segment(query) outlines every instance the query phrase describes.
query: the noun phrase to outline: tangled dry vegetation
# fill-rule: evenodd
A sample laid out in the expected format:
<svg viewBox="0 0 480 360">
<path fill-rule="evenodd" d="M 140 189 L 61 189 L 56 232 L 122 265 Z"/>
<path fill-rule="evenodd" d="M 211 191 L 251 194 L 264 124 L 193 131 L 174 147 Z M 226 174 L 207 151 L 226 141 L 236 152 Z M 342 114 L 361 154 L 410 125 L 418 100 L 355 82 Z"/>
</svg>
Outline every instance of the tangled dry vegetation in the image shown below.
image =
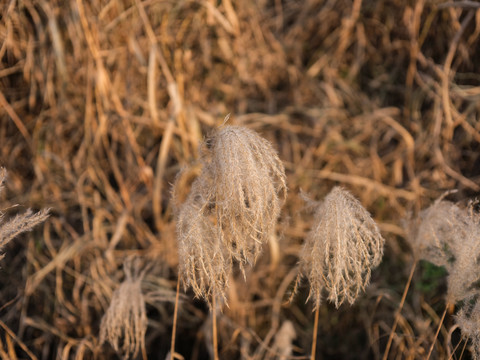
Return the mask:
<svg viewBox="0 0 480 360">
<path fill-rule="evenodd" d="M 179 260 L 181 242 L 201 235 L 213 242 L 239 228 L 245 238 L 231 237 L 229 253 L 204 254 L 215 266 L 203 272 L 191 271 L 193 290 L 180 291 L 175 350 L 186 359 L 206 359 L 212 357 L 212 314 L 205 302 L 192 296 L 212 292 L 224 295 L 228 302 L 217 315 L 219 357 L 237 359 L 309 358 L 311 349 L 315 302 L 306 302 L 311 290 L 308 281 L 301 282 L 291 303 L 286 303 L 292 293 L 304 244 L 317 219 L 299 195 L 301 189 L 318 201 L 339 185 L 348 190 L 369 212 L 385 240 L 383 259 L 362 295 L 354 297 L 371 274 L 362 272 L 360 288 L 345 286 L 337 289 L 353 306 L 320 303 L 316 355 L 328 359 L 435 359 L 466 359 L 479 356 L 478 250 L 478 205 L 468 203 L 480 193 L 480 10 L 478 2 L 434 0 L 231 1 L 83 0 L 54 1 L 10 0 L 0 2 L 0 163 L 9 173 L 0 201 L 5 220 L 25 213 L 24 207 L 51 210 L 47 221 L 6 244 L 0 239 L 3 255 L 0 272 L 0 358 L 5 359 L 109 359 L 121 357 L 166 358 L 170 350 L 178 270 L 189 271 Z M 226 138 L 215 137 L 228 113 L 232 116 L 226 125 L 241 126 L 239 137 L 269 154 L 262 141 L 250 143 L 253 130 L 270 143 L 275 153 L 256 172 L 236 162 L 241 154 L 252 165 L 259 161 Z M 209 204 L 212 195 L 223 200 L 240 197 L 248 211 L 240 218 L 238 209 Z M 177 222 L 197 222 L 200 233 L 177 237 Z M 225 193 L 218 192 L 230 172 L 222 163 L 240 170 L 232 175 L 237 184 Z M 264 177 L 271 179 L 261 187 L 252 186 L 247 175 Z M 278 220 L 273 226 L 256 220 L 252 213 Z M 218 140 L 226 150 L 217 164 L 214 154 Z M 212 273 L 217 277 L 214 290 L 207 282 Z M 130 296 L 135 305 L 122 303 L 121 295 Z M 279 170 L 284 167 L 288 194 L 284 201 L 285 181 Z M 366 217 L 358 226 L 371 228 Z M 170 196 L 173 182 L 176 186 L 174 201 Z M 107 330 L 108 324 L 124 328 Z"/>
</svg>

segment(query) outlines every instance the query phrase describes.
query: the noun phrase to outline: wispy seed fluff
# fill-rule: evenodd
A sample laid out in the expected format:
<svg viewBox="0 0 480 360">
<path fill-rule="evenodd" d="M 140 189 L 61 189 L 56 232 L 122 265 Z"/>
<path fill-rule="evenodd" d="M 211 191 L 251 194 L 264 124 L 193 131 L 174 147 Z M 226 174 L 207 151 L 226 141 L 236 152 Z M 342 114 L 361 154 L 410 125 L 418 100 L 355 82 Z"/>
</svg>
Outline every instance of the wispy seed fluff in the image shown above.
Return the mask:
<svg viewBox="0 0 480 360">
<path fill-rule="evenodd" d="M 188 199 L 182 206 L 178 216 L 177 223 L 178 250 L 179 260 L 179 275 L 182 279 L 186 287 L 191 287 L 197 297 L 204 298 L 210 305 L 213 295 L 225 300 L 225 291 L 228 285 L 227 281 L 230 276 L 232 269 L 232 261 L 225 246 L 221 241 L 219 231 L 216 227 L 213 213 L 211 208 L 207 207 L 202 207 L 202 198 L 198 195 L 191 193 Z"/>
<path fill-rule="evenodd" d="M 470 348 L 474 360 L 480 360 L 480 303 L 478 295 L 464 300 L 465 305 L 463 306 L 455 317 L 457 323 L 461 329 L 462 335 L 469 338 L 471 343 Z"/>
<path fill-rule="evenodd" d="M 300 256 L 300 266 L 303 274 L 308 277 L 310 284 L 310 291 L 309 298 L 314 300 L 316 307 L 320 306 L 322 293 L 325 288 L 328 294 L 328 300 L 334 302 L 337 308 L 346 300 L 352 305 L 361 291 L 364 291 L 369 282 L 372 268 L 378 266 L 382 259 L 384 241 L 375 223 L 366 209 L 347 191 L 340 187 L 335 187 L 326 197 L 324 201 L 317 205 L 314 218 L 314 225 L 307 236 L 304 247 Z"/>
<path fill-rule="evenodd" d="M 235 259 L 243 263 L 253 264 L 260 252 L 262 244 L 268 240 L 275 228 L 276 222 L 279 215 L 282 202 L 286 196 L 286 179 L 284 167 L 273 147 L 267 140 L 262 138 L 255 132 L 247 128 L 235 126 L 225 126 L 206 141 L 204 176 L 212 177 L 213 181 L 213 189 L 208 195 L 207 201 L 215 203 L 216 209 L 217 225 L 221 232 L 222 241 L 227 247 Z"/>
<path fill-rule="evenodd" d="M 480 281 L 480 217 L 474 210 L 472 204 L 467 208 L 462 208 L 451 202 L 439 199 L 431 206 L 420 213 L 416 220 L 410 221 L 408 238 L 417 256 L 438 266 L 444 266 L 449 273 L 447 280 L 448 284 L 447 301 L 453 304 L 466 298 L 479 294 L 478 285 Z"/>
<path fill-rule="evenodd" d="M 141 282 L 144 276 L 144 272 L 140 272 L 139 263 L 132 260 L 127 260 L 124 265 L 124 270 L 126 277 L 119 287 L 113 294 L 110 305 L 101 321 L 100 330 L 100 344 L 108 341 L 117 352 L 123 354 L 124 359 L 131 357 L 136 357 L 140 350 L 144 351 L 145 347 L 145 337 L 147 326 L 146 308 L 143 294 L 141 288 Z"/>
<path fill-rule="evenodd" d="M 232 259 L 236 260 L 243 271 L 246 264 L 254 264 L 261 250 L 261 246 L 268 240 L 274 231 L 281 205 L 286 195 L 286 178 L 283 165 L 271 144 L 253 131 L 240 126 L 223 126 L 207 138 L 202 149 L 202 169 L 200 174 L 195 180 L 186 201 L 179 206 L 177 217 L 177 230 L 179 250 L 180 275 L 186 285 L 191 286 L 197 295 L 207 299 L 213 294 L 224 297 L 227 280 L 232 268 Z M 179 203 L 178 199 L 174 199 L 174 203 Z M 180 191 L 175 190 L 174 195 Z"/>
<path fill-rule="evenodd" d="M 32 230 L 32 228 L 46 220 L 49 216 L 49 209 L 45 209 L 35 213 L 29 209 L 24 214 L 20 214 L 4 223 L 4 213 L 0 210 L 0 251 L 2 251 L 3 247 L 7 244 L 14 238 L 24 232 Z M 7 172 L 4 168 L 0 168 L 0 194 L 3 189 L 3 184 L 7 176 Z M 0 254 L 0 259 L 3 259 L 3 254 Z"/>
</svg>

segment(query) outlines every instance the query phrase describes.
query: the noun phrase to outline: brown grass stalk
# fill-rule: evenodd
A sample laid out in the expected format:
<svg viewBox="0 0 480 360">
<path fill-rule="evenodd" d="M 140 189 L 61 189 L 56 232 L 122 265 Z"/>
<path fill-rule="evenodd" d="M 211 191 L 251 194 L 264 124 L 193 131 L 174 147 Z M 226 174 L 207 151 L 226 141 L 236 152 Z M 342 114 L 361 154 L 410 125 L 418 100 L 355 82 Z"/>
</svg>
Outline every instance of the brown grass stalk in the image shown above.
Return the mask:
<svg viewBox="0 0 480 360">
<path fill-rule="evenodd" d="M 383 360 L 387 360 L 390 349 L 396 329 L 401 316 L 401 312 L 405 303 L 406 297 L 412 281 L 415 270 L 417 265 L 417 261 L 415 260 L 411 268 L 407 283 L 405 286 L 400 303 L 396 311 L 392 327 L 386 347 L 384 351 Z"/>
<path fill-rule="evenodd" d="M 172 334 L 171 341 L 171 347 L 170 349 L 171 359 L 175 359 L 175 342 L 176 338 L 177 322 L 178 315 L 179 297 L 180 281 L 180 277 L 178 277 L 177 282 L 176 289 L 175 304 L 173 318 Z"/>
<path fill-rule="evenodd" d="M 318 331 L 319 313 L 319 309 L 318 305 L 315 309 L 314 323 L 312 339 L 311 358 L 309 359 L 314 360 L 315 360 L 316 356 L 316 351 L 318 336 Z"/>
<path fill-rule="evenodd" d="M 447 311 L 449 307 L 449 304 L 447 303 L 444 311 L 441 318 L 440 318 L 438 326 L 432 343 L 429 349 L 429 351 L 427 355 L 426 360 L 429 360 L 431 355 L 433 352 L 434 347 L 444 321 Z"/>
</svg>

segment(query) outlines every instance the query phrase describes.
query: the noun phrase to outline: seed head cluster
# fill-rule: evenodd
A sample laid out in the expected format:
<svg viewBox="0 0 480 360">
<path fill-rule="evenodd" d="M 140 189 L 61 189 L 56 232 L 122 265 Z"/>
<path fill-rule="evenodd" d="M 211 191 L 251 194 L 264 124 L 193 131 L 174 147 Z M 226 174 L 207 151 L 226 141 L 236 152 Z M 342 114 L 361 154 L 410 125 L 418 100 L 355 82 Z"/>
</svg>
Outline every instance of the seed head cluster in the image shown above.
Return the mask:
<svg viewBox="0 0 480 360">
<path fill-rule="evenodd" d="M 408 238 L 416 255 L 421 259 L 426 260 L 438 266 L 444 266 L 448 273 L 446 301 L 450 304 L 459 304 L 460 309 L 456 317 L 457 323 L 462 330 L 462 334 L 471 339 L 473 357 L 477 360 L 480 359 L 480 290 L 479 286 L 480 280 L 480 215 L 475 210 L 475 203 L 470 203 L 466 208 L 440 198 L 431 206 L 420 213 L 416 220 L 409 220 L 408 225 L 409 234 Z"/>
<path fill-rule="evenodd" d="M 124 264 L 125 279 L 113 294 L 109 307 L 103 317 L 100 326 L 100 344 L 108 341 L 117 352 L 123 354 L 124 359 L 138 355 L 140 349 L 144 349 L 145 345 L 145 337 L 147 326 L 147 319 L 145 303 L 141 288 L 141 282 L 145 273 L 140 271 L 138 262 L 127 260 Z"/>
<path fill-rule="evenodd" d="M 384 240 L 369 213 L 349 192 L 340 187 L 335 187 L 326 197 L 323 202 L 317 204 L 313 227 L 307 236 L 304 247 L 300 256 L 300 266 L 303 273 L 308 277 L 310 284 L 310 292 L 309 297 L 314 300 L 316 307 L 320 306 L 323 289 L 328 292 L 328 300 L 334 302 L 337 308 L 346 300 L 352 305 L 360 292 L 364 291 L 370 280 L 371 270 L 379 264 L 383 255 Z"/>
<path fill-rule="evenodd" d="M 194 181 L 190 192 L 184 203 L 179 205 L 177 216 L 177 235 L 179 247 L 179 271 L 185 285 L 192 287 L 196 295 L 210 301 L 211 296 L 225 297 L 225 291 L 232 268 L 233 261 L 237 262 L 243 273 L 246 265 L 253 265 L 261 251 L 261 247 L 269 238 L 274 231 L 282 203 L 286 195 L 286 178 L 283 165 L 271 144 L 253 131 L 240 126 L 224 126 L 207 138 L 202 149 L 202 169 L 200 174 Z M 180 192 L 174 189 L 174 195 Z"/>
<path fill-rule="evenodd" d="M 438 266 L 444 266 L 448 273 L 448 281 L 447 302 L 453 304 L 476 294 L 480 291 L 476 285 L 480 280 L 480 218 L 471 205 L 466 208 L 462 208 L 452 202 L 439 199 L 431 206 L 420 213 L 416 221 L 410 221 L 408 238 L 417 256 Z"/>
</svg>

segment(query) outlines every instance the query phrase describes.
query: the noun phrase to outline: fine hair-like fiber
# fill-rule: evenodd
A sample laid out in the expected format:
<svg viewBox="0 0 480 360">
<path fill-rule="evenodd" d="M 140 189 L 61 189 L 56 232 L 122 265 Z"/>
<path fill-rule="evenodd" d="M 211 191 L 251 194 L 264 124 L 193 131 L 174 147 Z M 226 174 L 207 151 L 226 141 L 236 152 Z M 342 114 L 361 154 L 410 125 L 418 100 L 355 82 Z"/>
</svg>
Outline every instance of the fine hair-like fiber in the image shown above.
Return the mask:
<svg viewBox="0 0 480 360">
<path fill-rule="evenodd" d="M 25 213 L 16 215 L 16 216 L 4 223 L 4 213 L 0 210 L 0 250 L 14 238 L 24 232 L 32 230 L 32 228 L 46 220 L 49 216 L 49 209 L 44 209 L 35 213 L 29 208 Z M 0 193 L 4 188 L 3 184 L 7 176 L 7 172 L 4 168 L 0 168 Z M 4 255 L 0 253 L 0 259 L 2 259 Z"/>
<path fill-rule="evenodd" d="M 144 271 L 140 271 L 139 263 L 129 259 L 124 264 L 125 279 L 113 294 L 109 307 L 101 320 L 100 329 L 100 344 L 108 341 L 116 351 L 123 354 L 124 359 L 136 356 L 140 350 L 144 351 L 145 345 L 145 337 L 147 326 L 147 319 L 145 303 L 141 288 L 141 282 L 144 276 Z"/>
<path fill-rule="evenodd" d="M 324 201 L 317 204 L 314 220 L 314 225 L 307 236 L 303 249 L 300 255 L 300 266 L 303 273 L 308 277 L 310 284 L 309 298 L 313 299 L 317 308 L 321 302 L 322 291 L 325 289 L 328 293 L 328 300 L 334 302 L 337 309 L 345 300 L 353 304 L 360 292 L 364 290 L 369 282 L 372 268 L 376 267 L 382 260 L 384 240 L 379 231 L 377 226 L 366 209 L 347 191 L 340 187 L 335 187 L 326 197 Z"/>
<path fill-rule="evenodd" d="M 245 265 L 254 265 L 263 245 L 274 231 L 280 212 L 280 208 L 286 196 L 286 178 L 283 165 L 271 144 L 252 130 L 237 126 L 223 126 L 207 138 L 203 146 L 201 159 L 202 169 L 199 176 L 193 181 L 191 190 L 184 203 L 178 205 L 177 218 L 177 234 L 179 249 L 179 274 L 186 286 L 191 286 L 196 296 L 205 298 L 209 303 L 212 295 L 225 299 L 225 291 L 234 259 L 244 274 Z M 174 203 L 179 203 L 175 195 L 181 192 L 177 189 L 173 189 Z M 181 182 L 177 181 L 176 186 Z"/>
</svg>

